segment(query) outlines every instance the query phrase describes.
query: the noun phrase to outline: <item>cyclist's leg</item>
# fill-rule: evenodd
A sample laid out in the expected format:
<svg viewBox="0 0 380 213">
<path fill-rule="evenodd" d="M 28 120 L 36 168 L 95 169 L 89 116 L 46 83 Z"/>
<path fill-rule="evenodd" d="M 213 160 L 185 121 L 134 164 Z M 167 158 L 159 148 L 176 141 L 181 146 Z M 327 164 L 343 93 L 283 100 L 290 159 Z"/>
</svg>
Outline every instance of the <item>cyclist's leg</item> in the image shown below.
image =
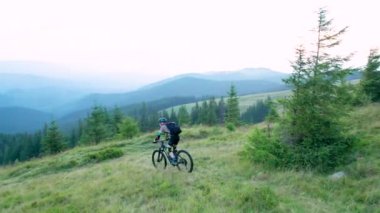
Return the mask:
<svg viewBox="0 0 380 213">
<path fill-rule="evenodd" d="M 177 135 L 175 139 L 173 147 L 174 147 L 175 153 L 177 150 L 176 149 L 180 139 L 179 135 Z"/>
<path fill-rule="evenodd" d="M 169 142 L 167 143 L 175 149 L 180 139 L 179 135 L 172 135 L 170 138 Z"/>
<path fill-rule="evenodd" d="M 176 147 L 179 141 L 179 136 L 177 135 L 171 135 L 171 136 L 168 143 L 172 148 L 173 149 L 169 149 L 169 152 L 173 152 L 175 159 L 176 161 Z"/>
</svg>

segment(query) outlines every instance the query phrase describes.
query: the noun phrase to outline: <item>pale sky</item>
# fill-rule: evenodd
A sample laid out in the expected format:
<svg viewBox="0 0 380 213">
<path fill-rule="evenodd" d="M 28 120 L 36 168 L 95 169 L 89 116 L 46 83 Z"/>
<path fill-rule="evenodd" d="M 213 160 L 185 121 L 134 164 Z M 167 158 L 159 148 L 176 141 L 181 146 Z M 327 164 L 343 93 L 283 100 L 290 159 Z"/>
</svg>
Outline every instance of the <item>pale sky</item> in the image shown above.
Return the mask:
<svg viewBox="0 0 380 213">
<path fill-rule="evenodd" d="M 380 1 L 376 0 L 265 0 L 229 0 L 193 0 L 189 1 L 175 0 L 106 0 L 102 1 L 90 0 L 0 0 L 0 61 L 36 61 L 61 64 L 70 67 L 73 71 L 69 73 L 41 73 L 49 76 L 100 79 L 107 79 L 112 82 L 133 86 L 158 80 L 183 73 L 238 70 L 249 67 L 264 67 L 279 71 L 287 72 L 291 70 L 289 61 L 294 59 L 295 48 L 300 44 L 308 45 L 316 36 L 309 31 L 316 26 L 318 8 L 326 7 L 337 28 L 349 26 L 349 30 L 344 36 L 340 51 L 345 54 L 355 53 L 352 64 L 358 66 L 364 65 L 370 49 L 380 47 L 380 29 L 379 25 L 380 15 Z"/>
</svg>

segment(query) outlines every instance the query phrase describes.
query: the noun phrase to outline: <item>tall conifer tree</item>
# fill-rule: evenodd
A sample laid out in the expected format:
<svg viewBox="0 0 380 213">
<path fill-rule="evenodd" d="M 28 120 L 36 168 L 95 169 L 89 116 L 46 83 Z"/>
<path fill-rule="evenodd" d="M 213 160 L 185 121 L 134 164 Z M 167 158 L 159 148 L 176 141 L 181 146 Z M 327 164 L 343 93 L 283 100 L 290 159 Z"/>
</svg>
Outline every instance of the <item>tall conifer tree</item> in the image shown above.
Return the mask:
<svg viewBox="0 0 380 213">
<path fill-rule="evenodd" d="M 208 113 L 207 124 L 210 125 L 214 125 L 218 122 L 217 115 L 218 107 L 217 109 L 217 104 L 215 100 L 215 97 L 211 97 L 210 102 L 209 100 Z"/>
<path fill-rule="evenodd" d="M 87 117 L 84 132 L 84 134 L 82 134 L 81 141 L 85 143 L 91 142 L 97 144 L 103 140 L 107 138 L 108 132 L 109 131 L 107 121 L 107 111 L 102 107 L 98 106 L 94 106 L 89 116 Z"/>
<path fill-rule="evenodd" d="M 345 127 L 341 121 L 347 113 L 349 109 L 349 104 L 347 101 L 349 94 L 345 78 L 351 70 L 343 68 L 344 62 L 350 59 L 348 57 L 332 56 L 329 52 L 330 49 L 340 44 L 340 37 L 348 28 L 344 28 L 338 31 L 333 31 L 331 25 L 333 21 L 326 19 L 326 10 L 320 9 L 318 16 L 318 24 L 316 30 L 317 38 L 315 50 L 310 57 L 306 56 L 304 48 L 300 48 L 296 50 L 297 58 L 293 65 L 294 72 L 285 82 L 293 88 L 293 96 L 283 102 L 286 115 L 281 126 L 283 140 L 292 145 L 296 154 L 294 161 L 304 167 L 319 167 L 321 170 L 335 166 L 348 151 L 351 146 L 351 140 L 346 137 Z"/>
<path fill-rule="evenodd" d="M 370 55 L 369 55 L 367 64 L 364 70 L 363 77 L 361 82 L 361 86 L 366 95 L 373 101 L 380 101 L 380 54 L 377 53 L 377 49 L 376 51 L 375 49 L 370 51 Z"/>
<path fill-rule="evenodd" d="M 240 123 L 240 119 L 239 100 L 237 94 L 237 92 L 235 86 L 232 84 L 228 93 L 227 106 L 226 119 L 226 123 L 229 123 L 235 125 L 239 125 Z"/>
<path fill-rule="evenodd" d="M 224 99 L 223 95 L 220 99 L 219 103 L 218 104 L 217 115 L 218 119 L 218 123 L 223 124 L 224 124 L 225 121 L 226 107 L 224 100 Z"/>
<path fill-rule="evenodd" d="M 185 125 L 190 123 L 190 116 L 186 108 L 187 107 L 183 105 L 179 108 L 178 115 L 178 120 L 180 125 Z"/>
<path fill-rule="evenodd" d="M 48 154 L 53 154 L 62 151 L 64 147 L 63 137 L 55 121 L 52 121 L 48 127 L 46 134 L 46 135 L 43 139 L 43 148 L 44 152 Z"/>
<path fill-rule="evenodd" d="M 200 108 L 197 100 L 196 103 L 194 107 L 192 108 L 191 113 L 191 124 L 195 125 L 200 123 Z"/>
</svg>

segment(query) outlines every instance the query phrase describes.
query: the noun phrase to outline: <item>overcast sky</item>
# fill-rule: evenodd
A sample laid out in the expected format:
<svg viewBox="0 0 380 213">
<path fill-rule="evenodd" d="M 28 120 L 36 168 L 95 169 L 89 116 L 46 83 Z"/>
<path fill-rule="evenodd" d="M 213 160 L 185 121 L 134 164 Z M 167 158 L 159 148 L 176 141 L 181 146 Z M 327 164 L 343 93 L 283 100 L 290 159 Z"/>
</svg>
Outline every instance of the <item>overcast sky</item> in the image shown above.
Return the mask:
<svg viewBox="0 0 380 213">
<path fill-rule="evenodd" d="M 102 1 L 88 0 L 24 0 L 0 0 L 0 61 L 36 61 L 62 64 L 75 70 L 68 75 L 77 78 L 92 76 L 127 83 L 132 85 L 150 82 L 183 73 L 194 72 L 222 71 L 237 70 L 249 67 L 265 67 L 275 70 L 286 72 L 290 71 L 289 61 L 294 59 L 294 49 L 300 44 L 309 44 L 315 37 L 310 30 L 316 26 L 318 7 L 326 7 L 330 18 L 334 18 L 334 24 L 338 29 L 349 25 L 349 30 L 344 36 L 340 52 L 345 53 L 355 52 L 352 65 L 364 65 L 370 49 L 380 46 L 379 10 L 380 1 L 374 0 L 349 1 L 343 0 L 227 0 L 193 0 L 189 1 L 173 0 L 106 0 Z M 68 73 L 50 73 L 49 75 L 67 77 Z"/>
</svg>

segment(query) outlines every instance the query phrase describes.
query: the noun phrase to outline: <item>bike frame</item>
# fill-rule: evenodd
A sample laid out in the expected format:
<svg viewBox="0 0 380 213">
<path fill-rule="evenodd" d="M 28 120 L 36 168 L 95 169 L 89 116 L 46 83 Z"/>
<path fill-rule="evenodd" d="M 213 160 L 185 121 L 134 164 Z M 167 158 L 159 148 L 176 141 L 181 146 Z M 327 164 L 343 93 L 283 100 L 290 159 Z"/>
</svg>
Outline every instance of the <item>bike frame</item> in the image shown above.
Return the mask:
<svg viewBox="0 0 380 213">
<path fill-rule="evenodd" d="M 160 145 L 159 149 L 158 149 L 160 153 L 162 153 L 167 160 L 168 160 L 170 164 L 174 166 L 174 165 L 171 160 L 169 160 L 169 154 L 168 147 L 169 149 L 168 145 L 165 144 L 165 140 L 161 140 L 159 141 L 161 145 Z M 177 148 L 173 147 L 172 146 L 173 150 L 173 151 Z M 175 155 L 177 154 L 175 153 L 174 153 Z M 168 141 L 167 139 L 166 141 Z"/>
</svg>

